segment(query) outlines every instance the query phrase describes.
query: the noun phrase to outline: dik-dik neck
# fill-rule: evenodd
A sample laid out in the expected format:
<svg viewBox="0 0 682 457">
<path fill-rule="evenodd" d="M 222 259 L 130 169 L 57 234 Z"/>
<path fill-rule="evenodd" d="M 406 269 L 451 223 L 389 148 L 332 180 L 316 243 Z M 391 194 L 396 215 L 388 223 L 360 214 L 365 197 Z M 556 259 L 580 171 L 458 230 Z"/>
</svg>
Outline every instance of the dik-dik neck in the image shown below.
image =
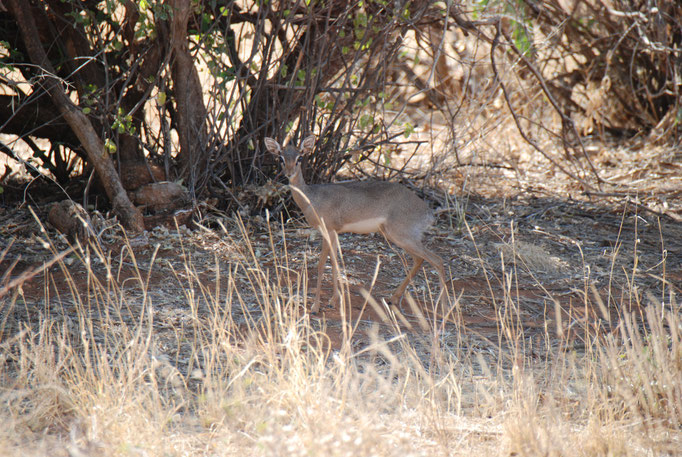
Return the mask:
<svg viewBox="0 0 682 457">
<path fill-rule="evenodd" d="M 310 205 L 308 196 L 309 186 L 305 183 L 300 167 L 298 167 L 292 175 L 288 177 L 290 187 L 292 187 L 292 195 L 296 204 L 303 210 Z"/>
</svg>

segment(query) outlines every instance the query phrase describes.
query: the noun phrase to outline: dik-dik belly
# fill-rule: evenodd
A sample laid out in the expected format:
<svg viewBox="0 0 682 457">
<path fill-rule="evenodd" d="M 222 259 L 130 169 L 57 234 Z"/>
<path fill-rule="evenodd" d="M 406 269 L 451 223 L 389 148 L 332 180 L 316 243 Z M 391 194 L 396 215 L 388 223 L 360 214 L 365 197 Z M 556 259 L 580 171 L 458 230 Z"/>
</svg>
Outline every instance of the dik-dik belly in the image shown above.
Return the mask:
<svg viewBox="0 0 682 457">
<path fill-rule="evenodd" d="M 375 218 L 366 219 L 345 223 L 338 231 L 339 233 L 348 232 L 361 234 L 365 234 L 372 233 L 380 231 L 382 226 L 386 221 L 386 217 L 377 217 Z"/>
</svg>

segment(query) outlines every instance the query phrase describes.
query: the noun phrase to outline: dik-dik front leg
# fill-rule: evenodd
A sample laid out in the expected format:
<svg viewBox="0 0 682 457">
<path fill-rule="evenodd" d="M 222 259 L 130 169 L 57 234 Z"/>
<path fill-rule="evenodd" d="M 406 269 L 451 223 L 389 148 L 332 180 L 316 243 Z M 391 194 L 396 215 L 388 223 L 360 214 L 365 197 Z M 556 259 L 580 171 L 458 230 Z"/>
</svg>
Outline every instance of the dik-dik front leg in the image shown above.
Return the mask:
<svg viewBox="0 0 682 457">
<path fill-rule="evenodd" d="M 320 303 L 321 288 L 325 266 L 330 251 L 330 247 L 328 242 L 328 238 L 323 235 L 322 238 L 322 243 L 320 256 L 318 260 L 317 275 L 317 282 L 315 296 L 311 311 L 314 315 L 319 311 Z"/>
<path fill-rule="evenodd" d="M 340 290 L 338 285 L 339 281 L 339 273 L 337 252 L 338 250 L 338 236 L 336 232 L 331 230 L 325 232 L 322 228 L 318 228 L 322 236 L 322 246 L 317 271 L 317 286 L 313 306 L 311 311 L 314 315 L 319 311 L 320 305 L 321 287 L 327 259 L 330 256 L 332 267 L 332 280 L 333 288 L 331 304 L 333 306 L 340 301 Z"/>
</svg>

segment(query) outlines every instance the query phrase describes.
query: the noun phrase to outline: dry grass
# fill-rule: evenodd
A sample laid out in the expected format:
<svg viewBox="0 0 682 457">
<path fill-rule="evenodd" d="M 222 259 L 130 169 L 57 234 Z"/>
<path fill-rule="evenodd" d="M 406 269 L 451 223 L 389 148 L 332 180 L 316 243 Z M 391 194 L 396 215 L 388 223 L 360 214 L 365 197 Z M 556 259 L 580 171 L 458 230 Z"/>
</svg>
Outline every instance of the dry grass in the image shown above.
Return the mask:
<svg viewBox="0 0 682 457">
<path fill-rule="evenodd" d="M 476 46 L 464 51 L 448 50 L 464 84 L 451 111 L 461 113 L 450 131 L 438 127 L 450 117 L 412 106 L 409 119 L 432 154 L 415 157 L 414 167 L 432 166 L 423 179 L 463 198 L 447 203 L 441 214 L 440 242 L 472 273 L 452 278 L 481 285 L 477 302 L 457 288 L 448 305 L 438 309 L 430 282 L 398 310 L 386 310 L 368 297 L 366 309 L 385 319 L 350 318 L 334 321 L 308 315 L 306 259 L 301 233 L 291 234 L 271 223 L 253 222 L 246 228 L 236 219 L 220 221 L 196 235 L 172 232 L 151 241 L 149 252 L 135 240 L 94 244 L 62 256 L 63 245 L 40 235 L 55 264 L 22 287 L 1 288 L 14 278 L 0 271 L 0 456 L 135 456 L 234 455 L 333 456 L 492 455 L 515 456 L 639 456 L 678 455 L 682 446 L 682 315 L 679 300 L 679 241 L 664 238 L 666 215 L 679 218 L 679 151 L 665 148 L 643 150 L 598 143 L 588 144 L 588 154 L 606 182 L 599 206 L 519 139 L 495 85 L 488 88 L 487 51 Z M 490 336 L 463 318 L 479 313 L 482 301 L 496 318 Z M 518 110 L 532 113 L 541 93 L 518 85 Z M 560 278 L 574 293 L 561 303 L 549 287 Z M 515 209 L 512 201 L 528 197 L 544 199 L 533 210 Z M 638 229 L 638 207 L 662 218 Z M 213 263 L 194 255 L 190 239 L 214 254 Z M 491 217 L 470 218 L 477 195 L 491 199 L 478 206 Z M 599 216 L 608 209 L 623 208 L 621 224 Z M 5 222 L 0 227 L 0 247 L 14 229 Z M 529 285 L 545 294 L 528 306 Z M 22 255 L 39 264 L 46 261 L 27 248 Z M 371 241 L 363 241 L 364 252 L 377 252 Z M 586 201 L 598 207 L 585 210 L 573 202 Z M 579 250 L 582 262 L 566 257 Z M 545 106 L 542 118 L 552 119 Z"/>
<path fill-rule="evenodd" d="M 95 243 L 56 263 L 60 271 L 45 275 L 44 302 L 29 304 L 20 288 L 0 304 L 2 312 L 0 358 L 0 447 L 2 455 L 251 455 L 510 455 L 575 456 L 674 455 L 682 447 L 682 316 L 673 291 L 664 301 L 646 296 L 642 314 L 609 313 L 598 295 L 585 286 L 584 300 L 603 310 L 603 318 L 572 327 L 558 318 L 556 335 L 547 325 L 541 338 L 526 335 L 512 285 L 524 259 L 532 266 L 542 253 L 521 244 L 501 249 L 522 262 L 504 274 L 506 294 L 494 302 L 499 316 L 497 341 L 480 337 L 467 327 L 424 317 L 412 301 L 402 308 L 413 315 L 406 327 L 400 313 L 383 310 L 387 318 L 382 324 L 349 319 L 332 329 L 332 323 L 305 314 L 307 278 L 290 265 L 286 243 L 277 244 L 271 232 L 266 242 L 274 253 L 268 263 L 243 226 L 216 234 L 232 260 L 225 269 L 217 260 L 213 268 L 197 268 L 189 250 L 181 252 L 182 263 L 166 266 L 171 273 L 160 282 L 153 280 L 158 248 L 142 261 L 129 241 L 114 255 Z M 159 289 L 178 294 L 187 312 L 173 316 Z M 85 266 L 85 277 L 71 275 L 74 262 Z M 452 311 L 459 309 L 458 298 L 451 298 Z M 59 249 L 45 237 L 55 257 Z M 56 277 L 66 278 L 59 288 L 54 284 Z M 572 344 L 576 336 L 584 345 Z M 627 295 L 640 297 L 633 289 Z"/>
</svg>

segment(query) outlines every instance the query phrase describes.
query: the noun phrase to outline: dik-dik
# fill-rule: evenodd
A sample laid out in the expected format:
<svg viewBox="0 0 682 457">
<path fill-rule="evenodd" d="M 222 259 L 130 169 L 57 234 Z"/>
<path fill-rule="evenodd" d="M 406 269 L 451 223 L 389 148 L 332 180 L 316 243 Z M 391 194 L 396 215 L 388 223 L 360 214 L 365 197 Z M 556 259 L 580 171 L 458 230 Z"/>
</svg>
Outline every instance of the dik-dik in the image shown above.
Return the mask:
<svg viewBox="0 0 682 457">
<path fill-rule="evenodd" d="M 282 159 L 284 172 L 288 179 L 295 202 L 302 211 L 309 224 L 322 233 L 322 247 L 317 270 L 317 284 L 312 313 L 318 313 L 322 279 L 327 257 L 332 256 L 333 294 L 332 304 L 338 302 L 340 296 L 337 254 L 338 246 L 338 233 L 348 232 L 362 234 L 381 232 L 386 238 L 406 251 L 413 257 L 414 265 L 390 298 L 394 304 L 401 298 L 406 288 L 425 260 L 432 265 L 438 274 L 443 294 L 447 294 L 445 272 L 442 258 L 422 245 L 423 232 L 433 223 L 433 214 L 427 204 L 407 188 L 397 183 L 374 181 L 359 181 L 339 183 L 309 185 L 305 183 L 301 169 L 302 155 L 311 152 L 315 145 L 315 136 L 307 136 L 299 148 L 290 144 L 283 149 L 273 138 L 265 138 L 266 149 Z"/>
</svg>

